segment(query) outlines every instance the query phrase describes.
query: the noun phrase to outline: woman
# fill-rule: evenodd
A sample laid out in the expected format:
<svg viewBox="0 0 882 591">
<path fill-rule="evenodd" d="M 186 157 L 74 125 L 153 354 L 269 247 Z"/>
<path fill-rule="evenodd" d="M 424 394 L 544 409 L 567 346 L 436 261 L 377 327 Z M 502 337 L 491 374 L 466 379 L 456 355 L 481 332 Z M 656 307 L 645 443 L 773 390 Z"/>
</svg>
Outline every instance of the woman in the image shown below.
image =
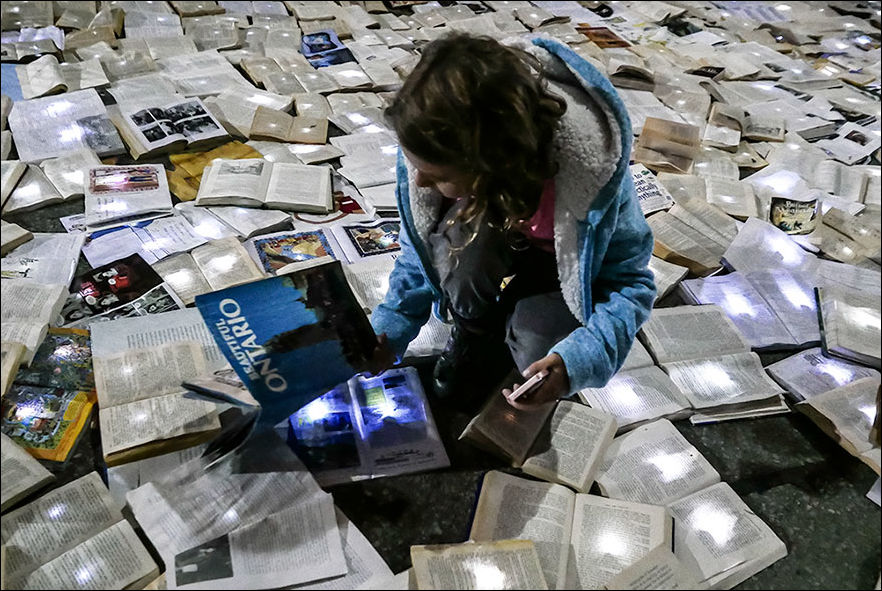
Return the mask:
<svg viewBox="0 0 882 591">
<path fill-rule="evenodd" d="M 504 341 L 525 379 L 543 370 L 549 373 L 541 385 L 512 405 L 530 409 L 586 387 L 602 387 L 623 363 L 639 327 L 648 317 L 656 291 L 648 264 L 653 238 L 637 203 L 628 166 L 632 136 L 626 109 L 605 77 L 564 45 L 547 39 L 520 41 L 522 49 L 503 45 L 491 39 L 455 34 L 429 44 L 386 113 L 400 140 L 397 195 L 401 219 L 401 247 L 385 299 L 371 317 L 382 345 L 400 355 L 428 319 L 433 303 L 439 315 L 453 318 L 452 338 L 435 368 L 435 387 L 440 396 L 499 380 L 497 346 Z"/>
</svg>

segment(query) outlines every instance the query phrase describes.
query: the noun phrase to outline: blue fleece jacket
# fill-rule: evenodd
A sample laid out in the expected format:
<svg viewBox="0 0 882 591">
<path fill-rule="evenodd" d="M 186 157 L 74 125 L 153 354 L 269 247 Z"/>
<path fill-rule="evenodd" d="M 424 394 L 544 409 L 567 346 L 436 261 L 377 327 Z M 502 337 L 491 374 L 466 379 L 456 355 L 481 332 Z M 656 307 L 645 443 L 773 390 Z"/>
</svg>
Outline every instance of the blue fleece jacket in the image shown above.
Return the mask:
<svg viewBox="0 0 882 591">
<path fill-rule="evenodd" d="M 584 183 L 580 178 L 580 168 L 589 168 L 579 149 L 591 150 L 592 146 L 570 146 L 580 141 L 579 133 L 563 137 L 560 153 L 564 162 L 555 180 L 557 190 L 555 208 L 555 246 L 562 291 L 569 308 L 582 325 L 549 350 L 560 355 L 566 366 L 572 392 L 588 387 L 602 387 L 622 365 L 640 326 L 648 319 L 656 292 L 652 273 L 647 266 L 653 245 L 652 235 L 639 206 L 629 168 L 632 135 L 630 123 L 625 107 L 606 77 L 585 60 L 560 43 L 545 38 L 533 40 L 533 44 L 559 69 L 568 71 L 574 85 L 600 103 L 611 122 L 620 156 L 612 173 L 602 186 L 592 188 L 589 173 Z M 423 191 L 411 185 L 405 160 L 399 152 L 396 194 L 402 222 L 400 240 L 402 250 L 391 275 L 385 300 L 372 315 L 371 322 L 378 335 L 385 332 L 394 351 L 400 355 L 426 322 L 433 306 L 442 318 L 447 308 L 436 271 L 432 266 L 424 240 L 426 226 Z"/>
</svg>

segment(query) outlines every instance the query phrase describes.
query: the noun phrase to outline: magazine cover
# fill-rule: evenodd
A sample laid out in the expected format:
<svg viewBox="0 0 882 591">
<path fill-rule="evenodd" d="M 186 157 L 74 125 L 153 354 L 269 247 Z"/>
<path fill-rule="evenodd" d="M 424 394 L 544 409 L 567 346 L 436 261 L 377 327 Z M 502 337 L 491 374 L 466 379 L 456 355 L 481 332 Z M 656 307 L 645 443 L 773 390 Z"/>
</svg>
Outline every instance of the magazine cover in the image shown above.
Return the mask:
<svg viewBox="0 0 882 591">
<path fill-rule="evenodd" d="M 36 352 L 33 360 L 29 366 L 20 368 L 14 379 L 16 384 L 89 391 L 94 388 L 94 375 L 92 369 L 92 360 L 90 334 L 88 330 L 81 329 L 51 328 Z"/>
<path fill-rule="evenodd" d="M 301 262 L 327 256 L 334 256 L 334 252 L 322 230 L 312 231 L 295 233 L 287 232 L 252 239 L 251 243 L 257 256 L 259 264 L 268 272 L 274 274 L 284 267 L 292 263 Z"/>
<path fill-rule="evenodd" d="M 65 461 L 87 425 L 95 402 L 94 393 L 60 388 L 42 387 L 14 384 L 7 395 L 2 398 L 2 417 L 0 417 L 0 430 L 29 452 L 35 458 L 61 462 Z"/>
<path fill-rule="evenodd" d="M 62 324 L 68 327 L 86 327 L 92 322 L 100 320 L 105 321 L 117 318 L 159 313 L 184 308 L 183 304 L 167 289 L 158 273 L 138 254 L 134 254 L 94 269 L 75 278 L 71 286 L 70 295 L 62 310 Z"/>
<path fill-rule="evenodd" d="M 399 235 L 400 231 L 400 219 L 382 219 L 374 222 L 357 224 L 348 224 L 342 223 L 330 227 L 330 233 L 346 260 L 351 263 L 374 257 L 385 255 L 391 255 L 400 251 Z"/>
<path fill-rule="evenodd" d="M 363 370 L 376 345 L 376 337 L 365 314 L 352 293 L 339 262 L 333 262 L 195 297 L 196 305 L 218 345 L 244 384 L 262 407 L 261 422 L 274 425 L 310 401 Z"/>
<path fill-rule="evenodd" d="M 303 35 L 301 39 L 301 52 L 312 65 L 316 68 L 357 61 L 351 52 L 339 39 L 334 30 L 327 29 Z"/>
</svg>

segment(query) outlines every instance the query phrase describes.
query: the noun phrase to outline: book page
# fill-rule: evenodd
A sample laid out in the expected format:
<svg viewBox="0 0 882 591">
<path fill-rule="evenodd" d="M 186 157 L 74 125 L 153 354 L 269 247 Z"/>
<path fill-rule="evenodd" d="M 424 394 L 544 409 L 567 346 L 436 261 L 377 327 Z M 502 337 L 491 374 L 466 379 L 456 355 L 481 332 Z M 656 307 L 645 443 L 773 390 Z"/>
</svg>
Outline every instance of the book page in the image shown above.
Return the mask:
<svg viewBox="0 0 882 591">
<path fill-rule="evenodd" d="M 91 347 L 94 358 L 113 356 L 121 352 L 133 349 L 140 349 L 187 341 L 197 342 L 201 344 L 207 373 L 229 367 L 197 309 L 185 309 L 141 317 L 116 319 L 111 323 L 97 323 L 90 328 L 92 337 Z"/>
<path fill-rule="evenodd" d="M 19 344 L 25 347 L 25 351 L 22 354 L 21 365 L 26 366 L 30 364 L 36 352 L 37 348 L 43 340 L 48 329 L 48 324 L 38 321 L 8 321 L 4 319 L 0 325 L 0 340 L 8 343 Z"/>
<path fill-rule="evenodd" d="M 204 276 L 189 253 L 180 253 L 180 254 L 168 257 L 151 265 L 154 269 L 186 305 L 192 304 L 196 296 L 212 291 Z"/>
<path fill-rule="evenodd" d="M 291 220 L 290 214 L 281 211 L 229 206 L 209 207 L 209 212 L 243 238 L 249 238 L 255 235 L 273 231 L 281 226 L 286 226 Z"/>
<path fill-rule="evenodd" d="M 711 304 L 721 307 L 753 349 L 770 347 L 777 345 L 800 345 L 794 339 L 787 327 L 770 306 L 768 300 L 761 295 L 747 277 L 737 272 L 725 275 L 682 281 L 680 288 L 690 301 L 699 304 Z M 766 277 L 759 278 L 765 283 Z"/>
<path fill-rule="evenodd" d="M 97 472 L 92 472 L 68 484 L 53 490 L 34 501 L 2 516 L 0 538 L 7 549 L 5 569 L 10 588 L 21 588 L 28 574 L 41 565 L 69 550 L 120 520 L 122 516 Z"/>
<path fill-rule="evenodd" d="M 686 590 L 707 589 L 707 584 L 699 581 L 696 574 L 688 570 L 668 547 L 658 546 L 621 572 L 606 583 L 604 588 L 608 590 Z"/>
<path fill-rule="evenodd" d="M 29 211 L 60 202 L 64 199 L 40 168 L 35 165 L 28 165 L 22 177 L 9 196 L 4 202 L 2 212 L 4 216 Z"/>
<path fill-rule="evenodd" d="M 664 363 L 663 368 L 695 409 L 705 409 L 723 406 L 742 405 L 775 397 L 784 391 L 765 374 L 758 354 L 751 352 L 745 352 L 695 360 Z"/>
<path fill-rule="evenodd" d="M 880 377 L 866 377 L 818 395 L 800 404 L 811 408 L 830 422 L 834 433 L 828 433 L 836 439 L 844 438 L 848 450 L 856 455 L 860 453 L 870 451 L 874 446 L 870 439 L 870 433 L 876 413 L 876 394 L 880 384 Z"/>
<path fill-rule="evenodd" d="M 44 564 L 20 580 L 24 589 L 70 589 L 91 588 L 100 589 L 123 588 L 143 580 L 155 577 L 158 573 L 158 567 L 130 524 L 123 519 L 54 559 Z"/>
<path fill-rule="evenodd" d="M 0 284 L 0 298 L 4 302 L 0 314 L 3 324 L 12 321 L 28 321 L 48 324 L 58 315 L 64 302 L 67 298 L 67 286 L 50 284 L 46 285 L 29 281 L 17 281 L 3 280 Z"/>
<path fill-rule="evenodd" d="M 784 270 L 747 272 L 744 276 L 756 289 L 765 300 L 792 337 L 794 342 L 800 345 L 819 342 L 820 338 L 817 317 L 817 309 L 809 282 L 800 276 Z"/>
<path fill-rule="evenodd" d="M 643 557 L 651 550 L 658 547 L 670 548 L 672 540 L 672 525 L 664 507 L 604 498 L 594 495 L 578 494 L 576 498 L 573 521 L 572 545 L 575 559 L 570 570 L 567 588 L 600 589 L 614 576 Z M 616 551 L 610 551 L 614 543 Z"/>
<path fill-rule="evenodd" d="M 775 534 L 737 495 L 727 483 L 717 483 L 672 503 L 669 508 L 678 526 L 675 532 L 675 554 L 688 569 L 701 574 L 701 579 L 706 580 L 712 588 L 731 588 L 788 554 L 785 545 Z"/>
<path fill-rule="evenodd" d="M 168 394 L 160 395 L 129 403 L 100 408 L 99 414 L 102 448 L 105 457 L 123 450 L 132 448 L 152 442 L 188 434 L 220 429 L 220 422 L 217 416 L 217 405 L 204 400 L 186 397 L 184 391 Z"/>
<path fill-rule="evenodd" d="M 0 481 L 0 506 L 4 511 L 11 505 L 26 495 L 55 479 L 55 476 L 26 451 L 17 444 L 4 433 L 0 433 L 0 468 L 4 477 Z"/>
<path fill-rule="evenodd" d="M 654 362 L 648 351 L 637 338 L 632 342 L 632 346 L 625 359 L 619 371 L 622 372 L 643 367 L 653 366 Z"/>
<path fill-rule="evenodd" d="M 266 193 L 266 187 L 270 177 L 272 165 L 268 161 L 261 159 L 244 159 L 240 160 L 217 160 L 208 168 L 203 175 L 196 202 L 202 201 L 220 204 L 236 204 L 247 203 L 253 205 L 257 202 L 263 203 Z"/>
<path fill-rule="evenodd" d="M 706 198 L 709 203 L 719 207 L 728 214 L 738 218 L 745 218 L 750 216 L 759 217 L 758 203 L 752 187 L 749 183 L 740 181 L 716 177 L 709 177 L 704 179 L 706 184 Z"/>
<path fill-rule="evenodd" d="M 0 259 L 0 276 L 4 280 L 23 280 L 40 284 L 54 284 L 69 285 L 74 276 L 78 262 L 78 252 L 75 257 L 55 258 L 42 258 L 20 257 L 13 253 Z"/>
<path fill-rule="evenodd" d="M 785 388 L 796 401 L 806 400 L 862 378 L 871 377 L 879 378 L 880 374 L 877 370 L 841 359 L 824 355 L 818 346 L 773 363 L 765 368 L 769 375 Z"/>
<path fill-rule="evenodd" d="M 655 256 L 651 256 L 648 266 L 653 275 L 657 290 L 656 300 L 664 298 L 670 291 L 676 287 L 678 283 L 686 277 L 689 271 L 687 267 L 674 264 Z"/>
<path fill-rule="evenodd" d="M 740 229 L 738 234 L 726 250 L 723 257 L 730 267 L 741 272 L 760 271 L 771 269 L 785 269 L 794 272 L 811 273 L 818 263 L 812 255 L 806 252 L 785 233 L 769 223 L 757 218 L 749 218 Z"/>
<path fill-rule="evenodd" d="M 215 291 L 257 280 L 266 276 L 251 258 L 236 237 L 228 237 L 211 241 L 191 251 L 194 260 L 214 292 Z"/>
<path fill-rule="evenodd" d="M 205 373 L 206 363 L 202 348 L 197 342 L 178 342 L 150 348 L 132 349 L 112 355 L 95 356 L 93 360 L 96 386 L 99 405 L 102 409 L 180 390 L 180 383 L 188 378 L 194 378 Z"/>
<path fill-rule="evenodd" d="M 100 60 L 97 57 L 79 62 L 67 62 L 59 65 L 59 71 L 69 92 L 72 91 L 89 88 L 105 86 L 110 83 L 105 73 Z"/>
<path fill-rule="evenodd" d="M 345 575 L 317 582 L 291 586 L 289 589 L 307 589 L 325 591 L 343 589 L 388 589 L 384 583 L 394 576 L 384 560 L 363 534 L 343 513 L 339 508 L 335 508 L 335 512 L 337 523 L 342 539 L 343 554 L 346 560 L 347 571 Z"/>
<path fill-rule="evenodd" d="M 880 339 L 880 329 L 882 313 L 878 296 L 863 292 L 828 287 L 817 290 L 820 306 L 823 346 L 835 354 L 879 368 L 882 355 L 882 339 Z"/>
<path fill-rule="evenodd" d="M 720 481 L 719 474 L 696 448 L 690 444 L 668 420 L 660 419 L 616 438 L 607 450 L 596 477 L 601 493 L 611 498 L 658 505 L 666 505 L 690 493 Z"/>
<path fill-rule="evenodd" d="M 322 166 L 302 165 L 287 163 L 275 163 L 267 189 L 266 201 L 267 205 L 279 208 L 318 213 L 328 213 L 332 208 L 330 174 L 329 170 Z"/>
<path fill-rule="evenodd" d="M 529 480 L 497 471 L 490 471 L 484 477 L 471 528 L 469 539 L 481 542 L 510 539 L 528 539 L 534 543 L 541 568 L 549 588 L 556 589 L 563 588 L 570 547 L 571 527 L 575 495 L 568 489 L 560 485 Z"/>
<path fill-rule="evenodd" d="M 77 195 L 83 195 L 87 171 L 93 167 L 101 166 L 101 162 L 93 150 L 89 148 L 83 148 L 59 157 L 45 160 L 40 165 L 44 173 L 64 199 Z"/>
<path fill-rule="evenodd" d="M 654 309 L 649 320 L 641 329 L 646 346 L 660 364 L 672 361 L 694 359 L 723 354 L 749 351 L 750 346 L 733 323 L 726 315 L 723 309 L 714 305 L 684 306 L 670 308 Z"/>
<path fill-rule="evenodd" d="M 603 388 L 588 388 L 580 391 L 579 396 L 582 401 L 594 408 L 600 409 L 614 416 L 619 430 L 623 431 L 639 423 L 662 417 L 678 417 L 689 413 L 690 404 L 679 389 L 661 369 L 655 366 L 650 366 L 618 372 Z"/>
<path fill-rule="evenodd" d="M 610 414 L 576 402 L 561 399 L 546 425 L 537 438 L 528 457 L 521 466 L 524 472 L 538 478 L 571 486 L 579 492 L 587 492 L 593 482 L 593 475 L 606 447 L 613 439 L 616 429 L 616 418 Z"/>
<path fill-rule="evenodd" d="M 19 81 L 23 98 L 31 99 L 49 94 L 53 94 L 67 90 L 64 78 L 61 74 L 59 63 L 55 55 L 45 55 L 28 64 L 14 67 Z"/>
<path fill-rule="evenodd" d="M 655 237 L 654 255 L 673 263 L 682 265 L 697 273 L 704 273 L 720 267 L 720 258 L 721 250 L 717 244 L 697 230 L 678 219 L 668 212 L 659 212 L 646 219 Z"/>
<path fill-rule="evenodd" d="M 418 588 L 431 590 L 452 589 L 526 589 L 543 590 L 548 588 L 542 574 L 533 542 L 526 540 L 507 540 L 495 542 L 469 543 L 432 546 L 411 546 L 411 558 Z"/>
</svg>

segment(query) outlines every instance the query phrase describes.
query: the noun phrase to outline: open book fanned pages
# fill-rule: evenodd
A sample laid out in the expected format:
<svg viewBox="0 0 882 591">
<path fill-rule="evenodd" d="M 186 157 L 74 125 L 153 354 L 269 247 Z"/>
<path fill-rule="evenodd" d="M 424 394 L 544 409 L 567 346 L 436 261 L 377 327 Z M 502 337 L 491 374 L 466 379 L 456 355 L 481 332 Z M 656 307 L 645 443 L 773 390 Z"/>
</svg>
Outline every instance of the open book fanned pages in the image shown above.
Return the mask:
<svg viewBox="0 0 882 591">
<path fill-rule="evenodd" d="M 44 467 L 33 457 L 6 435 L 0 432 L 0 467 L 4 476 L 0 484 L 0 508 L 5 511 L 14 504 L 34 491 L 44 486 L 55 479 L 55 476 Z"/>
<path fill-rule="evenodd" d="M 29 504 L 3 515 L 1 540 L 6 549 L 5 571 L 9 588 L 84 588 L 88 585 L 97 588 L 140 588 L 159 574 L 159 569 L 147 550 L 112 498 L 97 472 L 92 472 L 50 492 Z"/>
<path fill-rule="evenodd" d="M 411 557 L 417 589 L 435 590 L 448 589 L 484 589 L 488 588 L 533 590 L 549 589 L 544 579 L 534 543 L 528 540 L 512 539 L 489 542 L 470 542 L 459 544 L 433 545 L 419 545 L 411 547 Z"/>
</svg>

